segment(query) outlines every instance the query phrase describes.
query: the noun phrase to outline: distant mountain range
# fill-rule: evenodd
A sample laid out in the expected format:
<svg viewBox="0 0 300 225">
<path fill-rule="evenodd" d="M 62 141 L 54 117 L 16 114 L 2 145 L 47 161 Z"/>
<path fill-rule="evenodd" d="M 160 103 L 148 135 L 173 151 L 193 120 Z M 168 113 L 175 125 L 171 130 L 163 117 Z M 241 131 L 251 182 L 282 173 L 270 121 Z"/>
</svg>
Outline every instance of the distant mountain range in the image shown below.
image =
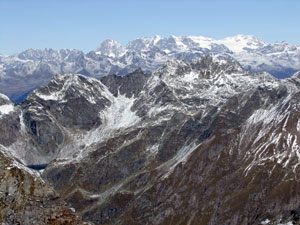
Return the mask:
<svg viewBox="0 0 300 225">
<path fill-rule="evenodd" d="M 239 61 L 242 66 L 247 70 L 258 72 L 266 71 L 278 78 L 284 78 L 289 77 L 294 73 L 300 69 L 300 46 L 290 44 L 283 42 L 277 42 L 274 44 L 270 44 L 260 39 L 250 35 L 239 35 L 218 40 L 199 36 L 172 36 L 165 38 L 158 36 L 147 38 L 139 38 L 128 43 L 126 47 L 117 42 L 112 40 L 105 40 L 97 49 L 86 54 L 82 51 L 74 49 L 72 50 L 67 49 L 56 51 L 52 49 L 37 50 L 29 49 L 20 53 L 8 56 L 0 55 L 0 93 L 6 94 L 14 101 L 20 100 L 34 89 L 42 85 L 46 85 L 54 74 L 59 74 L 74 73 L 81 74 L 96 78 L 100 78 L 109 74 L 124 75 L 141 68 L 144 72 L 149 73 L 157 69 L 170 59 L 182 59 L 188 61 L 200 56 L 209 55 L 216 57 L 223 57 Z"/>
</svg>

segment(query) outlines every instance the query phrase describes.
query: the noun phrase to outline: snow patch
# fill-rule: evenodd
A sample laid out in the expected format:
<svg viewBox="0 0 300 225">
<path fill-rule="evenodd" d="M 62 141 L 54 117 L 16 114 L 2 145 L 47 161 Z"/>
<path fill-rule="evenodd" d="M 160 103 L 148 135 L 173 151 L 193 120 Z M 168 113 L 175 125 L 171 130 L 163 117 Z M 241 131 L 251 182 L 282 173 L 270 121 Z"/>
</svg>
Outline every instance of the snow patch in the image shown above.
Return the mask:
<svg viewBox="0 0 300 225">
<path fill-rule="evenodd" d="M 13 110 L 14 112 L 14 106 L 11 104 L 7 104 L 5 105 L 1 105 L 0 108 L 0 119 L 2 115 L 6 115 L 12 112 Z"/>
<path fill-rule="evenodd" d="M 296 128 L 299 133 L 300 131 L 300 119 L 298 119 Z"/>
<path fill-rule="evenodd" d="M 255 111 L 247 121 L 248 124 L 256 124 L 260 122 L 261 122 L 265 125 L 269 124 L 274 121 L 278 121 L 279 118 L 277 117 L 280 117 L 277 107 L 276 106 L 270 109 L 259 109 Z"/>
<path fill-rule="evenodd" d="M 185 82 L 190 83 L 192 82 L 199 77 L 199 74 L 194 71 L 191 71 L 191 72 L 184 75 L 183 80 Z"/>
<path fill-rule="evenodd" d="M 201 36 L 188 36 L 186 37 L 190 39 L 199 45 L 199 47 L 204 48 L 211 49 L 211 45 L 213 44 L 214 40 L 214 39 Z"/>
<path fill-rule="evenodd" d="M 264 225 L 265 225 L 270 223 L 271 221 L 269 219 L 265 219 L 267 220 L 261 221 L 261 224 Z"/>
<path fill-rule="evenodd" d="M 181 163 L 183 163 L 184 164 L 188 159 L 191 154 L 198 148 L 200 144 L 198 145 L 195 144 L 195 143 L 191 143 L 193 144 L 186 145 L 181 148 L 174 157 L 165 163 L 158 167 L 161 168 L 167 168 L 168 171 L 164 174 L 163 178 L 167 178 L 174 170 L 177 165 Z"/>
<path fill-rule="evenodd" d="M 64 160 L 60 163 L 66 163 L 73 160 L 79 160 L 84 157 L 84 155 L 88 153 L 87 148 L 89 146 L 96 142 L 103 141 L 119 133 L 123 129 L 127 129 L 131 127 L 140 122 L 141 118 L 136 115 L 136 112 L 132 111 L 131 108 L 133 106 L 135 99 L 134 97 L 128 98 L 124 95 L 119 94 L 118 97 L 114 97 L 113 95 L 107 96 L 111 101 L 111 105 L 103 111 L 101 111 L 99 115 L 101 119 L 102 123 L 99 127 L 89 131 L 86 133 L 74 134 L 70 134 L 74 140 L 73 144 L 65 146 L 61 151 L 58 157 L 59 159 Z M 80 150 L 74 153 L 74 149 Z M 73 155 L 74 159 L 69 157 Z M 85 148 L 81 148 L 82 145 Z"/>
<path fill-rule="evenodd" d="M 135 124 L 140 121 L 140 117 L 137 116 L 136 113 L 131 110 L 132 105 L 133 106 L 135 99 L 134 97 L 130 98 L 128 98 L 124 95 L 119 94 L 117 98 L 114 99 L 110 107 L 105 110 L 105 111 L 101 112 L 100 116 L 105 125 L 106 128 L 110 130 L 119 130 L 120 128 L 129 127 Z"/>
<path fill-rule="evenodd" d="M 111 105 L 103 111 L 99 115 L 103 124 L 100 127 L 88 132 L 83 141 L 87 146 L 100 140 L 111 136 L 122 128 L 128 128 L 134 125 L 140 121 L 140 117 L 137 116 L 136 113 L 131 110 L 132 105 L 133 106 L 135 99 L 134 97 L 128 98 L 124 95 L 119 94 L 118 97 L 112 99 Z"/>
<path fill-rule="evenodd" d="M 55 101 L 59 100 L 60 94 L 60 92 L 54 92 L 48 95 L 43 94 L 39 92 L 35 92 L 36 95 L 40 98 L 47 101 L 51 100 Z"/>
</svg>

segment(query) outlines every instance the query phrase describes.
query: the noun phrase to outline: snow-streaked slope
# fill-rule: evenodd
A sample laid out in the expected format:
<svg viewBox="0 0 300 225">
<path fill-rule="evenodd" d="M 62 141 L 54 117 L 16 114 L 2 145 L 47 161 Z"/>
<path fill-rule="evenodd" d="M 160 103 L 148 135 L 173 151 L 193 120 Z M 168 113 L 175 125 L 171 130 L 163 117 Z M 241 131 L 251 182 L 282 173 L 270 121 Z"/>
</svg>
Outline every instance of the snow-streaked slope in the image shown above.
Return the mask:
<svg viewBox="0 0 300 225">
<path fill-rule="evenodd" d="M 30 128 L 32 133 L 38 132 L 38 141 L 43 142 L 44 147 L 46 152 L 45 159 L 49 162 L 54 159 L 61 160 L 77 160 L 83 157 L 82 154 L 87 154 L 89 146 L 93 144 L 113 137 L 125 130 L 136 124 L 141 120 L 131 108 L 135 100 L 134 96 L 128 98 L 124 95 L 119 94 L 115 97 L 102 82 L 96 79 L 73 74 L 67 74 L 63 75 L 58 75 L 54 76 L 47 86 L 42 87 L 34 91 L 28 98 L 28 102 L 25 104 L 24 109 L 29 124 L 38 122 L 43 129 Z M 50 139 L 52 135 L 56 136 L 55 141 L 56 147 L 53 148 L 53 140 Z M 49 129 L 49 134 L 42 131 Z"/>
<path fill-rule="evenodd" d="M 87 132 L 72 132 L 72 130 L 68 131 L 68 136 L 72 139 L 71 143 L 63 146 L 59 152 L 56 159 L 61 162 L 65 164 L 74 161 L 80 161 L 88 154 L 90 150 L 90 146 L 97 143 L 102 142 L 121 134 L 126 130 L 139 123 L 141 119 L 131 108 L 135 100 L 134 98 L 128 98 L 122 95 L 118 95 L 117 98 L 110 94 L 109 99 L 111 103 L 110 106 L 99 112 L 99 117 L 101 118 L 102 124 L 98 127 L 94 128 Z"/>
<path fill-rule="evenodd" d="M 177 111 L 183 112 L 189 115 L 194 115 L 201 111 L 205 112 L 210 107 L 219 107 L 232 97 L 242 92 L 246 92 L 255 88 L 259 87 L 267 89 L 277 88 L 281 82 L 267 73 L 255 74 L 245 72 L 237 62 L 231 62 L 226 59 L 208 57 L 194 60 L 190 63 L 180 60 L 176 60 L 168 61 L 162 68 L 155 72 L 146 85 L 145 91 L 141 93 L 141 102 L 147 110 L 148 115 L 153 118 L 157 115 L 164 113 L 170 117 Z M 160 99 L 161 95 L 168 96 L 170 102 L 168 105 L 156 99 Z M 162 86 L 165 89 L 161 90 Z"/>
<path fill-rule="evenodd" d="M 43 164 L 48 167 L 44 170 L 43 175 L 86 220 L 101 223 L 118 218 L 122 221 L 133 221 L 139 224 L 160 224 L 163 219 L 156 223 L 157 215 L 168 220 L 170 215 L 175 218 L 178 211 L 186 213 L 188 220 L 194 222 L 189 218 L 195 218 L 200 209 L 212 214 L 211 224 L 219 224 L 230 219 L 227 215 L 239 215 L 233 224 L 238 225 L 253 220 L 252 209 L 240 204 L 240 195 L 251 206 L 260 209 L 257 204 L 268 202 L 265 193 L 274 193 L 273 188 L 299 178 L 300 153 L 299 72 L 289 79 L 279 80 L 266 73 L 254 73 L 247 71 L 236 61 L 232 61 L 224 57 L 210 56 L 189 60 L 175 59 L 169 60 L 160 68 L 148 76 L 139 71 L 128 75 L 133 77 L 108 76 L 101 81 L 76 74 L 55 75 L 49 83 L 30 94 L 25 102 L 15 107 L 18 111 L 6 114 L 14 124 L 16 136 L 12 141 L 2 140 L 6 152 L 10 152 L 24 164 L 39 166 Z M 177 45 L 177 50 L 186 48 L 187 39 L 172 36 L 169 40 Z M 117 210 L 125 210 L 125 213 L 110 214 L 103 219 L 101 212 L 111 206 Z M 146 216 L 150 222 L 143 220 L 146 198 L 149 208 L 154 211 L 155 218 Z M 122 216 L 132 216 L 130 201 L 140 212 L 135 213 L 142 216 L 123 220 Z M 163 38 L 157 37 L 152 40 L 147 40 L 148 49 L 151 44 L 165 44 Z M 167 211 L 171 208 L 157 203 L 170 201 L 171 207 L 177 198 L 173 211 Z M 126 205 L 119 205 L 119 199 L 124 197 Z M 146 77 L 135 83 L 139 74 Z M 214 214 L 216 208 L 225 212 Z M 259 222 L 268 217 L 264 215 L 259 218 Z M 217 206 L 224 201 L 224 209 Z M 242 213 L 250 211 L 249 218 Z M 251 194 L 259 196 L 258 202 Z M 8 98 L 2 97 L 6 105 Z M 204 203 L 209 201 L 213 207 Z M 188 224 L 185 219 L 181 224 Z M 129 56 L 127 51 L 124 56 Z"/>
</svg>

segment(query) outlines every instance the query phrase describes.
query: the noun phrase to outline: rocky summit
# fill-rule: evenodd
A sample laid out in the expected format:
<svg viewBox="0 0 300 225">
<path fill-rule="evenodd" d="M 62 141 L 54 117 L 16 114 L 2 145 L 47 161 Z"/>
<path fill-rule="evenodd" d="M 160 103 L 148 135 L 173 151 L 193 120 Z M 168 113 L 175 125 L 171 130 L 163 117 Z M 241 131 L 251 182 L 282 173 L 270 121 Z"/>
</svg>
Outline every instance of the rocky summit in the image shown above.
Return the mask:
<svg viewBox="0 0 300 225">
<path fill-rule="evenodd" d="M 265 72 L 255 73 L 247 71 L 237 62 L 226 58 L 206 56 L 187 61 L 178 59 L 168 60 L 163 66 L 151 73 L 145 73 L 140 69 L 123 76 L 108 75 L 100 80 L 77 74 L 55 75 L 48 84 L 32 92 L 22 104 L 14 104 L 4 95 L 0 95 L 1 155 L 0 192 L 1 196 L 0 219 L 3 224 L 35 224 L 36 218 L 43 218 L 41 224 L 81 224 L 81 220 L 93 224 L 104 224 L 133 225 L 137 224 L 162 225 L 219 225 L 298 224 L 300 216 L 300 184 L 299 180 L 300 166 L 300 77 L 298 72 L 290 78 L 280 80 Z M 116 43 L 108 42 L 99 49 L 112 56 L 123 54 L 120 49 L 114 48 L 110 51 L 106 48 Z M 58 222 L 50 223 L 48 215 L 52 215 Z"/>
</svg>

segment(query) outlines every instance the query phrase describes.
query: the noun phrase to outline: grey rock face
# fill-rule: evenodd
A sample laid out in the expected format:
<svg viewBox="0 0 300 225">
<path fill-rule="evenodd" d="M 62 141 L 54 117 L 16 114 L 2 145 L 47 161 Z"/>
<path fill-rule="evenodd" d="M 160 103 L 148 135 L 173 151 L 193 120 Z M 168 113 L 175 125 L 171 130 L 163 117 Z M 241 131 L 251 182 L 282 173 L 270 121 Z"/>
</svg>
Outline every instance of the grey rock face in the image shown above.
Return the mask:
<svg viewBox="0 0 300 225">
<path fill-rule="evenodd" d="M 63 143 L 63 141 L 64 137 L 63 132 L 60 128 L 48 115 L 48 114 L 41 110 L 37 111 L 33 114 L 32 111 L 27 110 L 29 111 L 25 111 L 24 116 L 25 125 L 29 128 L 30 133 L 37 144 L 36 148 L 40 148 L 40 152 L 41 151 L 46 154 L 49 155 L 55 154 L 55 150 L 57 149 L 59 145 Z"/>
<path fill-rule="evenodd" d="M 106 76 L 101 79 L 101 82 L 108 87 L 109 91 L 115 96 L 118 96 L 118 94 L 124 95 L 128 98 L 134 97 L 138 97 L 138 94 L 142 91 L 145 84 L 147 80 L 150 75 L 145 74 L 141 69 L 139 69 L 135 71 L 134 72 L 124 76 L 110 75 Z"/>
<path fill-rule="evenodd" d="M 38 151 L 50 157 L 48 161 L 54 159 L 57 155 L 59 150 L 65 143 L 69 141 L 69 132 L 74 131 L 82 132 L 100 126 L 102 123 L 99 112 L 111 104 L 110 101 L 103 91 L 106 87 L 98 81 L 94 79 L 90 79 L 83 76 L 67 75 L 56 75 L 48 85 L 32 93 L 22 105 L 23 115 L 24 122 L 32 138 L 34 144 Z"/>
<path fill-rule="evenodd" d="M 5 96 L 1 94 L 0 95 L 0 124 L 1 122 L 0 131 L 0 143 L 5 146 L 8 146 L 17 140 L 17 139 L 20 134 L 19 132 L 20 128 L 20 116 L 19 118 L 20 113 L 19 109 L 16 107 L 14 107 L 13 103 Z"/>
</svg>

